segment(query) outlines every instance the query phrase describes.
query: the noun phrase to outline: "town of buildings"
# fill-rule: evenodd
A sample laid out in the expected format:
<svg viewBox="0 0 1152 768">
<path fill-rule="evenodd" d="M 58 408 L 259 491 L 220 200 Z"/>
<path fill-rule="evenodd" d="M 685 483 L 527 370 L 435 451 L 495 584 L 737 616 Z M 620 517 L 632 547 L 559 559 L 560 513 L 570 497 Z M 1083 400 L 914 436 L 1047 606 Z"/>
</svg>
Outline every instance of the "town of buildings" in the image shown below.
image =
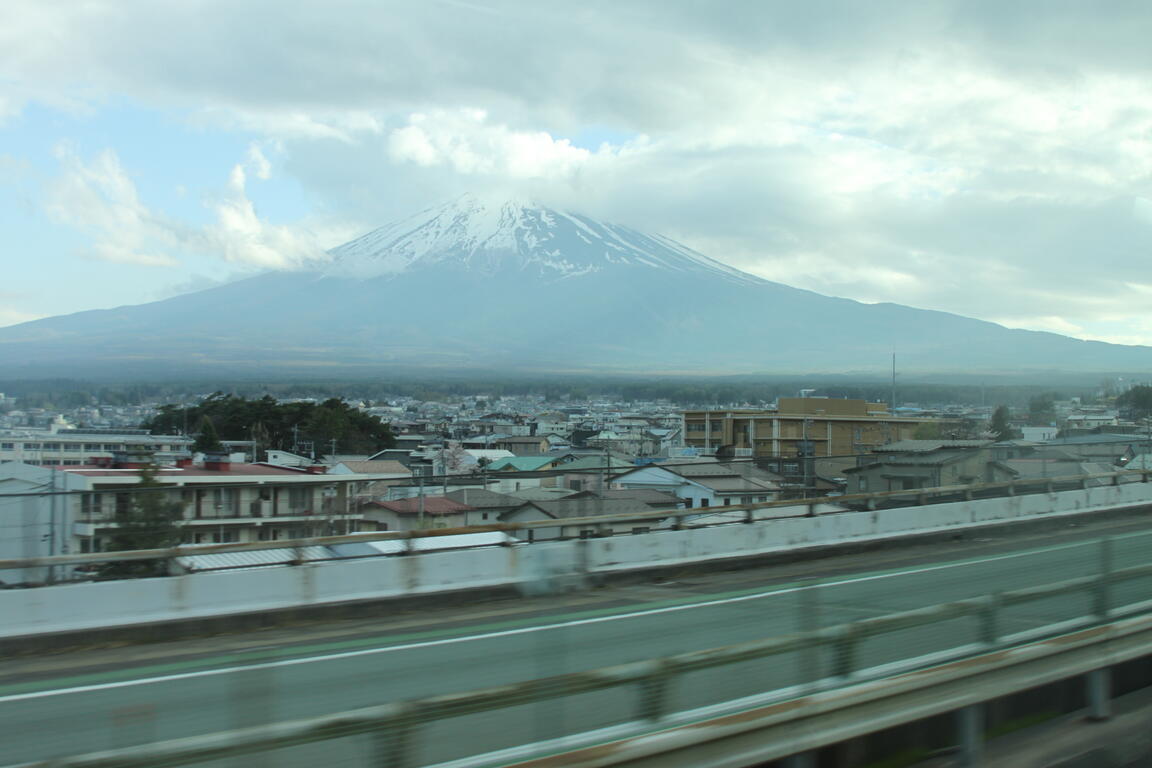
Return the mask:
<svg viewBox="0 0 1152 768">
<path fill-rule="evenodd" d="M 0 560 L 106 550 L 116 531 L 118 514 L 134 502 L 146 463 L 155 466 L 150 480 L 176 514 L 184 545 L 276 541 L 363 532 L 484 526 L 536 521 L 535 538 L 597 536 L 644 531 L 661 524 L 661 510 L 695 509 L 703 516 L 722 515 L 724 508 L 789 499 L 1104 472 L 1125 466 L 1152 468 L 1152 450 L 1145 426 L 1126 421 L 1111 407 L 1086 408 L 1074 401 L 1055 403 L 1056 425 L 1021 428 L 1025 439 L 996 441 L 986 431 L 991 408 L 895 409 L 881 403 L 822 397 L 783 397 L 770 406 L 680 410 L 668 402 L 620 403 L 605 399 L 545 403 L 542 398 L 475 396 L 442 403 L 403 398 L 362 408 L 391 425 L 397 445 L 367 456 L 325 452 L 308 443 L 252 455 L 252 445 L 234 442 L 230 456 L 193 455 L 188 435 L 151 435 L 139 427 L 156 409 L 145 406 L 31 412 L 7 398 L 0 413 Z M 580 521 L 630 513 L 652 513 L 652 519 L 617 528 Z M 36 582 L 49 576 L 44 569 L 0 573 L 0 586 Z"/>
</svg>

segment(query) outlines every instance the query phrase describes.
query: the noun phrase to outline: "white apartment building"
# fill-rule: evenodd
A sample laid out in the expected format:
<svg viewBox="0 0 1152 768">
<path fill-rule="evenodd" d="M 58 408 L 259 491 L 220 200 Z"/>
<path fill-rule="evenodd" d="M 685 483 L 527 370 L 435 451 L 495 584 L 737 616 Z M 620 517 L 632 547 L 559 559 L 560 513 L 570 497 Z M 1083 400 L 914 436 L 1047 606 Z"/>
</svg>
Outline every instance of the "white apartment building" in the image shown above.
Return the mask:
<svg viewBox="0 0 1152 768">
<path fill-rule="evenodd" d="M 152 435 L 142 430 L 138 432 L 108 432 L 100 430 L 66 430 L 54 432 L 27 430 L 12 430 L 0 433 L 0 462 L 19 462 L 35 466 L 80 466 L 92 463 L 93 459 L 111 459 L 115 454 L 136 450 L 146 450 L 161 457 L 165 454 L 177 454 L 190 452 L 194 439 L 180 435 Z"/>
<path fill-rule="evenodd" d="M 373 482 L 394 477 L 390 474 L 327 474 L 322 472 L 224 461 L 197 463 L 185 460 L 174 466 L 159 466 L 154 479 L 166 488 L 153 492 L 179 507 L 183 544 L 269 541 L 357 532 L 361 526 L 356 495 Z M 131 503 L 141 481 L 141 465 L 121 460 L 104 460 L 98 465 L 57 467 L 11 462 L 0 465 L 0 558 L 29 559 L 48 555 L 105 551 L 116 528 L 116 511 Z M 43 581 L 39 570 L 20 574 L 0 572 L 0 581 L 10 583 Z"/>
</svg>

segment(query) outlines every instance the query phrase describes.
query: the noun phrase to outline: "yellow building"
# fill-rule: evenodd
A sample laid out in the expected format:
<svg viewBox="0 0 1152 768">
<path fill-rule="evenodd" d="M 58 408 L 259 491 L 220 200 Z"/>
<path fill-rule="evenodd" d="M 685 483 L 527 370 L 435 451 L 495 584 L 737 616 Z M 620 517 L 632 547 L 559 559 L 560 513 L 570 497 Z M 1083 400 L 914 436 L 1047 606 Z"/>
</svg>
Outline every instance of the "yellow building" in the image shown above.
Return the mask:
<svg viewBox="0 0 1152 768">
<path fill-rule="evenodd" d="M 740 456 L 800 456 L 806 440 L 812 456 L 823 456 L 862 454 L 884 444 L 912 438 L 916 427 L 934 420 L 892 415 L 885 403 L 871 403 L 864 400 L 811 397 L 807 398 L 779 398 L 776 410 L 746 409 L 719 411 L 686 411 L 682 413 L 684 444 L 710 454 L 722 446 L 733 446 Z"/>
</svg>

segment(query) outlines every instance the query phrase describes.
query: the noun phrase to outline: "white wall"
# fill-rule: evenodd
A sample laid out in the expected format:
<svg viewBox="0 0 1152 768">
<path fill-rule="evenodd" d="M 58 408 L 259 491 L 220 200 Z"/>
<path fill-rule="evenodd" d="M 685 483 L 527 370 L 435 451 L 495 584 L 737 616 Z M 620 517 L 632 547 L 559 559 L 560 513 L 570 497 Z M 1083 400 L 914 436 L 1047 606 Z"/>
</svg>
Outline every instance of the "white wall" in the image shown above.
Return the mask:
<svg viewBox="0 0 1152 768">
<path fill-rule="evenodd" d="M 162 579 L 142 579 L 0 591 L 0 637 L 236 613 L 487 586 L 516 586 L 529 593 L 578 584 L 589 574 L 618 572 L 638 568 L 716 560 L 786 550 L 1007 522 L 1014 520 L 1152 504 L 1152 484 L 1133 483 L 1084 490 L 942 504 L 920 507 L 765 520 L 699 529 L 668 530 L 598 539 L 562 541 L 228 572 L 200 573 Z"/>
</svg>

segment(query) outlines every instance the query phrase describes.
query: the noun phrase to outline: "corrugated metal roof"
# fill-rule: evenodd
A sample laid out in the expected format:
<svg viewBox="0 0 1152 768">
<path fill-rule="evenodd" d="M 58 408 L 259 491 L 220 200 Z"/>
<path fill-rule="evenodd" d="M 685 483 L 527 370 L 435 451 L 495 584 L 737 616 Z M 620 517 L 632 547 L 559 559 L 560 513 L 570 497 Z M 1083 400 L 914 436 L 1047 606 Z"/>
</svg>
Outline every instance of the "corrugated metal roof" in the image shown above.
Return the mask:
<svg viewBox="0 0 1152 768">
<path fill-rule="evenodd" d="M 557 457 L 545 456 L 515 456 L 496 460 L 487 468 L 492 471 L 498 471 L 511 468 L 512 469 L 522 471 L 535 471 L 547 466 L 555 461 Z"/>
<path fill-rule="evenodd" d="M 249 551 L 196 554 L 185 555 L 177 558 L 179 565 L 189 571 L 198 571 L 266 567 L 288 564 L 297 560 L 312 561 L 333 559 L 335 553 L 325 546 L 308 546 L 299 550 L 292 548 L 274 548 Z"/>
<path fill-rule="evenodd" d="M 374 507 L 388 510 L 400 514 L 418 514 L 422 511 L 426 514 L 442 515 L 474 510 L 471 506 L 440 496 L 425 496 L 422 504 L 419 497 L 413 497 L 392 501 L 372 501 L 365 504 L 366 509 Z"/>
<path fill-rule="evenodd" d="M 518 542 L 518 539 L 500 531 L 485 532 L 416 538 L 411 540 L 413 550 L 423 552 L 466 547 L 495 546 Z M 408 550 L 408 542 L 404 540 L 380 540 L 332 545 L 331 550 L 342 557 L 360 557 L 368 555 L 386 555 L 399 554 Z"/>
</svg>

